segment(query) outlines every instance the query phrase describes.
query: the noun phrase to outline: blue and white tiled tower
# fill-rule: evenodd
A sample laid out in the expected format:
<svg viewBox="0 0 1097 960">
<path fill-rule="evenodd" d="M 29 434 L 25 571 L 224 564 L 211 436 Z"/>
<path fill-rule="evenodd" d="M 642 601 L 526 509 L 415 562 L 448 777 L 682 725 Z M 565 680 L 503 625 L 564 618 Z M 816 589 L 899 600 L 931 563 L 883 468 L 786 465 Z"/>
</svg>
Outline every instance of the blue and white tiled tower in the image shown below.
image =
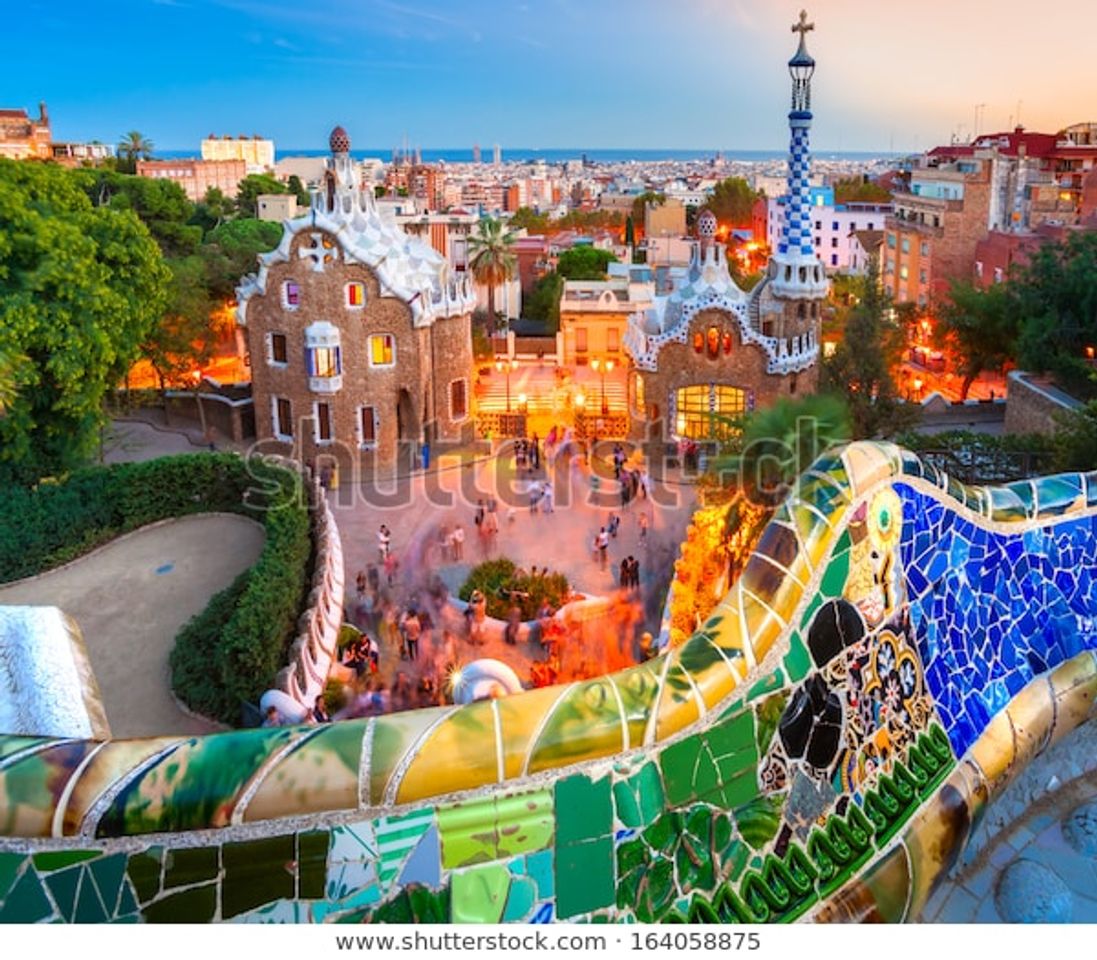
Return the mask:
<svg viewBox="0 0 1097 960">
<path fill-rule="evenodd" d="M 792 82 L 792 101 L 789 121 L 791 138 L 787 180 L 787 197 L 780 240 L 771 260 L 770 275 L 773 294 L 778 297 L 799 300 L 816 300 L 826 296 L 828 285 L 824 268 L 816 255 L 813 238 L 810 198 L 810 175 L 811 161 L 809 135 L 812 120 L 811 105 L 811 80 L 816 63 L 806 49 L 806 33 L 814 29 L 814 24 L 808 23 L 806 11 L 801 11 L 799 22 L 791 30 L 800 34 L 799 47 L 788 64 Z"/>
</svg>

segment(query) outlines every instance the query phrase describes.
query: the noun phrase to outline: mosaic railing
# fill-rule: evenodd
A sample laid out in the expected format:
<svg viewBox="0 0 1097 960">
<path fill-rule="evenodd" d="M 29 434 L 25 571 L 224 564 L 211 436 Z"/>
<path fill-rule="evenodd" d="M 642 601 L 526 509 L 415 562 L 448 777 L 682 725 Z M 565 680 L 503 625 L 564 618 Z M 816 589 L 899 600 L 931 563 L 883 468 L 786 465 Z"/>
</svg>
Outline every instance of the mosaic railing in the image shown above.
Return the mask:
<svg viewBox="0 0 1097 960">
<path fill-rule="evenodd" d="M 1091 716 L 1097 685 L 1097 475 L 1058 476 L 994 489 L 965 488 L 892 445 L 862 443 L 816 461 L 770 524 L 742 574 L 702 628 L 688 642 L 653 661 L 606 677 L 460 707 L 430 709 L 325 726 L 242 731 L 205 737 L 105 742 L 0 738 L 0 920 L 470 921 L 584 919 L 684 920 L 915 919 L 933 884 L 957 855 L 979 810 L 1029 758 Z"/>
</svg>

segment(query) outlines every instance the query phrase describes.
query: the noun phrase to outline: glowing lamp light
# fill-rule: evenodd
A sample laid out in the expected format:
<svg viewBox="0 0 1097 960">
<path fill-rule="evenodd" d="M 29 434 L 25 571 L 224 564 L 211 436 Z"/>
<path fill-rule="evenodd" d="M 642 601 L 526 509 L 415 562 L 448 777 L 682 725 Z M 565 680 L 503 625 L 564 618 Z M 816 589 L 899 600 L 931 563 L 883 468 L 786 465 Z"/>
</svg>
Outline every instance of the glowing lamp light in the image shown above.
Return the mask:
<svg viewBox="0 0 1097 960">
<path fill-rule="evenodd" d="M 527 401 L 527 395 L 524 393 L 520 393 L 517 399 L 520 407 L 526 406 Z"/>
<path fill-rule="evenodd" d="M 591 368 L 596 372 L 600 370 L 601 362 L 599 358 L 593 358 L 590 362 Z"/>
<path fill-rule="evenodd" d="M 1087 359 L 1092 360 L 1095 358 L 1095 346 L 1087 346 L 1085 349 L 1085 354 Z"/>
<path fill-rule="evenodd" d="M 608 373 L 613 371 L 615 365 L 613 359 L 607 359 L 605 363 L 606 372 Z"/>
<path fill-rule="evenodd" d="M 913 386 L 915 391 L 921 391 L 923 386 L 923 382 L 921 378 L 915 378 L 913 382 Z"/>
<path fill-rule="evenodd" d="M 584 393 L 580 392 L 575 396 L 575 406 L 581 409 L 585 406 L 586 398 Z"/>
</svg>

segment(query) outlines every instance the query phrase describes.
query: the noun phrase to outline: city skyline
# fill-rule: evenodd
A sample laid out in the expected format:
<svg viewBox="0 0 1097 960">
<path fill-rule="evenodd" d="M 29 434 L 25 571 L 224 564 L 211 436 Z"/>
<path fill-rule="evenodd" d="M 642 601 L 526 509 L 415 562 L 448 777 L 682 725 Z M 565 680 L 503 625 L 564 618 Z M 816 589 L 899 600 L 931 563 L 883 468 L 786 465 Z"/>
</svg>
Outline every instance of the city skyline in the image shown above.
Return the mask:
<svg viewBox="0 0 1097 960">
<path fill-rule="evenodd" d="M 111 8 L 118 13 L 105 31 L 96 11 L 71 0 L 25 3 L 15 15 L 18 33 L 47 38 L 51 69 L 42 72 L 39 45 L 13 46 L 0 70 L 5 105 L 32 108 L 46 100 L 59 138 L 115 142 L 126 130 L 139 129 L 162 150 L 194 149 L 208 133 L 269 136 L 283 149 L 317 148 L 337 121 L 363 146 L 467 148 L 478 142 L 488 157 L 493 144 L 531 149 L 783 149 L 788 80 L 782 68 L 796 42 L 788 30 L 803 4 L 798 0 L 759 7 L 740 0 L 687 0 L 671 10 L 655 0 L 581 8 L 571 0 L 509 4 L 487 0 L 452 5 L 430 0 L 327 0 L 304 10 L 286 0 L 122 0 Z M 899 4 L 819 0 L 807 10 L 817 27 L 808 40 L 816 61 L 816 138 L 819 151 L 914 151 L 971 134 L 978 115 L 980 133 L 1005 129 L 1019 121 L 1029 128 L 1050 131 L 1093 118 L 1085 97 L 1087 50 L 1097 14 L 1085 0 L 1067 0 L 1057 10 L 1075 27 L 1056 39 L 1054 66 L 1029 51 L 1029 37 L 1017 30 L 1005 4 L 992 23 L 978 10 L 927 0 L 917 21 L 898 20 Z M 94 35 L 99 69 L 88 70 L 87 42 Z"/>
</svg>

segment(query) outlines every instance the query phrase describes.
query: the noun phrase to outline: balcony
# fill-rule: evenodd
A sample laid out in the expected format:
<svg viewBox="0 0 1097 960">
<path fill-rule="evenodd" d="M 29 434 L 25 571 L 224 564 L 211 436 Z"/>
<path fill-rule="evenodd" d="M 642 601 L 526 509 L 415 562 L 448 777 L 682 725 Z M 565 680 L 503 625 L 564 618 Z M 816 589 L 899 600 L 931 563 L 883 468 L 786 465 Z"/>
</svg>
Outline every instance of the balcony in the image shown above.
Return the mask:
<svg viewBox="0 0 1097 960">
<path fill-rule="evenodd" d="M 312 376 L 308 378 L 309 386 L 310 391 L 314 393 L 327 394 L 334 394 L 341 390 L 342 386 L 342 374 L 328 376 Z"/>
</svg>

